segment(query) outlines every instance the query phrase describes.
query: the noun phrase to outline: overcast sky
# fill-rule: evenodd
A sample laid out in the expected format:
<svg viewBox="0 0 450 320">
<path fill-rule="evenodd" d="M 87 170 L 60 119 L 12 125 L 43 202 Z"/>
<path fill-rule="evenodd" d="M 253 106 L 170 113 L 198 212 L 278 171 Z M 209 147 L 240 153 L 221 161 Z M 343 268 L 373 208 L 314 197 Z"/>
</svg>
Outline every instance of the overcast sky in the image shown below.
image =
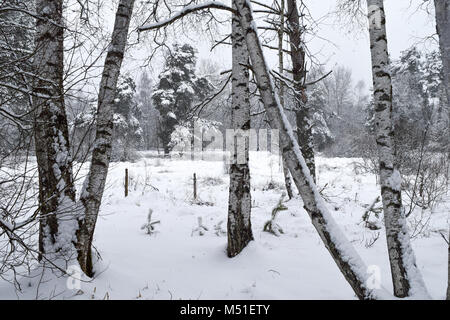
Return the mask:
<svg viewBox="0 0 450 320">
<path fill-rule="evenodd" d="M 317 53 L 317 59 L 322 63 L 326 64 L 326 69 L 331 70 L 339 64 L 350 68 L 353 72 L 354 81 L 364 80 L 367 90 L 371 85 L 371 76 L 369 43 L 367 30 L 353 26 L 346 26 L 338 21 L 335 13 L 337 0 L 305 0 L 315 21 L 320 19 L 320 24 L 317 31 L 317 37 L 309 38 L 308 45 L 311 52 Z M 385 9 L 387 17 L 387 26 L 389 50 L 392 59 L 398 58 L 402 51 L 417 43 L 422 49 L 429 50 L 436 48 L 435 40 L 426 39 L 435 34 L 434 17 L 419 7 L 423 0 L 385 0 Z M 230 47 L 220 46 L 211 53 L 209 49 L 212 44 L 199 38 L 195 44 L 199 50 L 199 58 L 216 60 L 224 69 L 230 66 L 231 56 L 231 51 Z M 135 73 L 140 60 L 149 53 L 144 49 L 135 50 L 130 53 L 134 59 L 134 63 L 125 64 L 125 70 Z M 267 52 L 266 56 L 269 64 L 274 68 L 277 64 L 277 59 L 274 52 Z M 152 64 L 153 76 L 156 81 L 162 60 L 155 60 Z M 272 0 L 264 0 L 269 4 Z M 428 9 L 433 10 L 431 4 Z M 177 41 L 183 41 L 180 37 Z"/>
<path fill-rule="evenodd" d="M 335 15 L 329 15 L 325 23 L 322 24 L 319 33 L 321 37 L 328 39 L 334 43 L 336 47 L 329 45 L 327 46 L 325 42 L 320 40 L 312 41 L 311 46 L 317 50 L 323 48 L 322 56 L 325 62 L 329 58 L 328 66 L 331 68 L 336 64 L 344 65 L 352 69 L 355 80 L 363 79 L 368 86 L 371 82 L 371 75 L 369 41 L 368 32 L 365 30 L 356 30 L 348 32 L 342 24 L 336 23 Z M 435 26 L 432 16 L 427 14 L 424 10 L 418 9 L 423 0 L 385 0 L 385 6 L 387 25 L 387 30 L 389 51 L 392 59 L 396 59 L 400 56 L 401 52 L 415 44 L 417 44 L 426 50 L 437 45 L 433 40 L 424 41 L 429 37 L 435 33 Z M 336 0 L 309 0 L 308 3 L 311 9 L 312 15 L 320 17 L 334 11 L 336 4 Z"/>
</svg>

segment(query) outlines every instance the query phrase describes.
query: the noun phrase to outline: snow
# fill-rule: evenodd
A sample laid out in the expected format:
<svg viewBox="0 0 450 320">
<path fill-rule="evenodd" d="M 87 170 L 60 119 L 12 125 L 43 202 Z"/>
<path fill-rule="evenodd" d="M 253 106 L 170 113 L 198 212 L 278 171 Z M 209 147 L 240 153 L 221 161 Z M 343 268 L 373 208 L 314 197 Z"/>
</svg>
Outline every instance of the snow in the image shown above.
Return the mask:
<svg viewBox="0 0 450 320">
<path fill-rule="evenodd" d="M 387 179 L 386 183 L 386 187 L 387 186 L 394 190 L 401 191 L 401 188 L 402 180 L 400 172 L 396 169 L 394 169 L 391 176 Z"/>
<path fill-rule="evenodd" d="M 115 126 L 126 127 L 128 126 L 128 124 L 124 116 L 119 113 L 114 113 L 113 118 L 113 122 Z"/>
<path fill-rule="evenodd" d="M 184 93 L 186 92 L 190 94 L 195 94 L 195 92 L 191 85 L 188 83 L 184 81 L 183 80 L 177 89 L 177 93 Z"/>
<path fill-rule="evenodd" d="M 167 113 L 167 116 L 174 119 L 177 119 L 176 115 L 172 112 L 171 111 Z"/>
<path fill-rule="evenodd" d="M 312 191 L 314 198 L 314 202 L 324 221 L 323 229 L 330 235 L 332 242 L 335 246 L 342 260 L 346 263 L 351 266 L 351 272 L 354 273 L 360 283 L 366 285 L 369 278 L 367 274 L 368 267 L 364 263 L 344 234 L 343 234 L 325 205 L 322 197 L 318 191 L 297 143 L 292 127 L 285 114 L 283 108 L 280 103 L 278 95 L 275 92 L 274 96 L 276 105 L 282 123 L 281 128 L 285 129 L 290 141 L 294 142 L 293 149 L 296 159 L 300 165 L 302 173 L 308 187 Z M 370 290 L 372 295 L 377 295 L 377 299 L 386 297 L 386 292 L 381 288 L 374 288 L 377 290 Z M 255 33 L 256 39 L 256 44 L 261 48 L 257 34 L 257 29 L 255 21 L 251 19 L 251 26 Z M 263 54 L 261 56 L 263 66 L 260 66 L 266 71 L 270 70 Z M 269 76 L 269 88 L 275 88 L 272 78 Z M 251 11 L 251 4 L 246 0 L 249 10 Z M 254 65 L 256 62 L 252 61 Z"/>
<path fill-rule="evenodd" d="M 9 232 L 10 231 L 14 229 L 14 225 L 7 221 L 7 220 L 0 218 L 0 224 L 7 228 Z"/>
<path fill-rule="evenodd" d="M 197 161 L 156 158 L 155 152 L 144 152 L 142 159 L 134 163 L 111 163 L 94 241 L 101 257 L 95 264 L 96 275 L 92 281 L 84 277 L 80 285 L 81 291 L 66 288 L 67 277 L 56 278 L 46 273 L 39 288 L 40 269 L 33 271 L 33 277 L 21 279 L 23 292 L 18 294 L 18 299 L 35 299 L 36 295 L 41 299 L 105 299 L 228 299 L 357 299 L 324 246 L 304 209 L 300 197 L 285 203 L 289 210 L 279 212 L 276 220 L 285 233 L 278 237 L 263 231 L 263 224 L 271 218 L 271 211 L 284 191 L 283 174 L 279 166 L 279 157 L 263 152 L 250 152 L 250 168 L 252 176 L 252 226 L 255 239 L 240 255 L 232 259 L 226 257 L 226 235 L 216 232 L 218 226 L 226 230 L 228 190 L 229 177 L 225 174 L 222 161 Z M 323 192 L 328 201 L 323 204 L 356 252 L 368 265 L 368 271 L 379 268 L 381 286 L 392 292 L 391 278 L 384 229 L 373 231 L 366 229 L 361 221 L 366 208 L 380 192 L 374 175 L 355 173 L 353 163 L 359 159 L 327 158 L 317 157 L 318 189 L 327 184 Z M 432 213 L 428 233 L 414 239 L 412 243 L 418 265 L 432 297 L 436 299 L 444 299 L 447 281 L 447 245 L 440 235 L 438 230 L 448 230 L 448 213 L 450 202 L 449 197 Z M 0 299 L 17 299 L 13 286 L 5 282 L 0 282 Z M 197 174 L 199 199 L 214 205 L 195 205 L 192 200 L 192 175 Z M 153 210 L 152 221 L 161 220 L 155 227 L 156 233 L 149 235 L 140 227 L 147 221 L 149 209 Z M 129 168 L 130 192 L 126 199 L 123 195 L 123 174 L 125 168 Z M 202 218 L 202 223 L 208 229 L 203 236 L 191 233 L 198 227 L 198 218 Z M 372 247 L 365 247 L 379 232 L 379 238 Z M 77 189 L 81 189 L 82 179 L 77 179 Z M 272 180 L 275 189 L 266 190 Z M 85 174 L 89 167 L 87 163 L 82 170 Z"/>
</svg>

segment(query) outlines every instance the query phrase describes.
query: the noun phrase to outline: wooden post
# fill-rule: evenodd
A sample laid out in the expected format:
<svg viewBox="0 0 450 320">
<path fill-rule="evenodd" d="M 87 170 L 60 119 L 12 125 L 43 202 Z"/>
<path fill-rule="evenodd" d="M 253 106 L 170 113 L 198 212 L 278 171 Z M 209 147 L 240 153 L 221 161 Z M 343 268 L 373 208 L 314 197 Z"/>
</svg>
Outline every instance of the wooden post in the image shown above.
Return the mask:
<svg viewBox="0 0 450 320">
<path fill-rule="evenodd" d="M 125 197 L 129 196 L 128 195 L 128 170 L 126 167 L 125 172 Z"/>
<path fill-rule="evenodd" d="M 194 173 L 193 176 L 193 190 L 194 200 L 197 200 L 197 182 L 196 173 Z"/>
</svg>

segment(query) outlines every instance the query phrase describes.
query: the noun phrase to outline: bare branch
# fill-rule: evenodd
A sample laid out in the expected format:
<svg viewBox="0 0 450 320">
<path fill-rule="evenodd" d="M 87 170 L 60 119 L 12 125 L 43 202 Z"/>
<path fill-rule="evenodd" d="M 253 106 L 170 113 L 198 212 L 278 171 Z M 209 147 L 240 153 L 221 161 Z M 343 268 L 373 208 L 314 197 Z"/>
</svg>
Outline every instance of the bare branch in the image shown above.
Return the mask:
<svg viewBox="0 0 450 320">
<path fill-rule="evenodd" d="M 151 24 L 138 28 L 139 32 L 157 29 L 167 26 L 189 14 L 199 11 L 209 9 L 219 9 L 228 11 L 233 13 L 237 13 L 234 9 L 220 2 L 213 1 L 202 4 L 198 5 L 192 5 L 184 7 L 183 9 L 173 15 L 173 16 L 166 20 L 161 21 L 157 23 Z"/>
</svg>

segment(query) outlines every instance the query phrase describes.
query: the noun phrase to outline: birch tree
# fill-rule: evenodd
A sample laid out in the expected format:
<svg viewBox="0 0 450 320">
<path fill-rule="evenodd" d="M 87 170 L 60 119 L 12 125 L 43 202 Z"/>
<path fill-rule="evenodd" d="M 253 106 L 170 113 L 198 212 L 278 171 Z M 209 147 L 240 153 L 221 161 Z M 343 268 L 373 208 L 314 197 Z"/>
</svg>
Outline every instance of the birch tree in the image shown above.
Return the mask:
<svg viewBox="0 0 450 320">
<path fill-rule="evenodd" d="M 444 83 L 445 91 L 447 99 L 447 105 L 450 119 L 450 1 L 446 0 L 434 0 L 436 20 L 437 33 L 439 37 L 439 46 L 443 65 Z M 450 247 L 449 245 L 448 258 L 449 256 L 448 277 L 447 300 L 450 300 Z"/>
<path fill-rule="evenodd" d="M 450 2 L 447 0 L 434 0 L 436 16 L 436 23 L 437 33 L 439 37 L 439 46 L 443 67 L 444 81 L 445 91 L 448 103 L 450 103 Z"/>
<path fill-rule="evenodd" d="M 27 72 L 19 66 L 16 71 L 17 75 L 25 74 L 33 79 L 30 87 L 25 80 L 12 88 L 27 97 L 31 105 L 30 111 L 33 115 L 33 129 L 39 178 L 39 215 L 39 258 L 62 270 L 59 262 L 61 257 L 65 261 L 76 257 L 76 249 L 84 249 L 79 244 L 80 226 L 84 226 L 83 209 L 75 200 L 75 190 L 73 182 L 72 161 L 69 145 L 67 117 L 65 107 L 65 90 L 63 83 L 70 89 L 74 84 L 69 82 L 88 78 L 87 72 L 93 65 L 88 64 L 78 68 L 82 75 L 73 72 L 71 64 L 64 66 L 64 52 L 69 52 L 68 60 L 73 62 L 74 49 L 83 45 L 76 44 L 65 50 L 63 40 L 66 33 L 73 32 L 67 25 L 71 23 L 63 17 L 64 1 L 37 0 L 25 7 L 22 0 L 12 7 L 2 7 L 0 11 L 15 11 L 24 13 L 34 18 L 36 22 L 35 43 L 34 50 L 19 50 L 28 56 L 22 60 L 26 62 L 32 56 L 31 71 Z M 28 228 L 35 221 L 36 213 L 21 221 L 16 221 L 11 224 L 1 220 L 0 225 L 10 236 L 28 251 L 35 252 L 35 250 L 24 243 L 22 238 L 15 235 L 16 230 Z M 112 45 L 110 51 L 113 59 L 107 59 L 106 65 L 114 64 L 118 54 Z M 95 47 L 86 51 L 95 62 L 96 56 L 93 52 Z M 104 81 L 103 86 L 110 90 L 115 90 L 110 83 Z M 77 41 L 81 33 L 78 29 L 76 39 L 68 37 L 71 41 Z M 100 101 L 106 91 L 100 90 Z M 64 75 L 64 67 L 68 69 Z M 118 15 L 123 17 L 123 12 Z M 126 40 L 126 36 L 121 39 Z"/>
<path fill-rule="evenodd" d="M 278 33 L 278 48 L 279 68 L 279 72 L 282 76 L 284 72 L 284 57 L 283 44 L 285 29 L 284 31 L 285 17 L 285 0 L 280 0 L 280 23 Z M 291 182 L 290 173 L 286 161 L 282 155 L 282 166 L 286 189 L 289 199 L 293 198 L 292 184 Z M 281 106 L 284 108 L 284 95 L 285 91 L 284 84 L 280 82 L 279 94 Z M 280 155 L 282 152 L 280 149 Z"/>
<path fill-rule="evenodd" d="M 232 14 L 232 31 L 231 35 L 232 47 L 232 110 L 231 115 L 234 132 L 233 137 L 233 148 L 231 151 L 229 199 L 228 212 L 228 240 L 227 253 L 229 257 L 233 257 L 240 253 L 253 238 L 251 226 L 251 200 L 250 185 L 249 152 L 250 110 L 249 89 L 249 73 L 248 69 L 249 59 L 247 47 L 244 34 L 237 14 Z"/>
<path fill-rule="evenodd" d="M 91 251 L 93 236 L 104 189 L 110 160 L 112 147 L 111 145 L 113 130 L 113 116 L 114 112 L 113 107 L 118 80 L 126 46 L 129 27 L 134 4 L 135 0 L 120 0 L 115 18 L 115 22 L 112 34 L 111 42 L 109 46 L 105 62 L 99 89 L 96 128 L 96 133 L 90 167 L 88 175 L 84 183 L 80 198 L 83 208 L 83 213 L 79 220 L 79 228 L 77 232 L 77 241 L 78 259 L 81 269 L 89 276 L 93 276 L 93 269 Z"/>
<path fill-rule="evenodd" d="M 370 299 L 388 297 L 385 291 L 372 288 L 368 284 L 367 268 L 352 246 L 342 233 L 327 209 L 316 187 L 296 140 L 291 126 L 282 109 L 266 64 L 261 44 L 258 37 L 251 7 L 249 2 L 245 0 L 236 0 L 236 6 L 239 12 L 240 21 L 245 33 L 252 66 L 271 126 L 280 130 L 280 141 L 290 172 L 304 202 L 304 207 L 311 218 L 313 224 L 331 255 L 347 281 L 353 289 L 359 299 Z"/>
<path fill-rule="evenodd" d="M 376 141 L 378 151 L 381 189 L 388 250 L 395 297 L 405 297 L 422 292 L 427 295 L 424 283 L 416 265 L 415 256 L 411 246 L 401 199 L 401 178 L 400 173 L 396 167 L 394 145 L 394 129 L 392 123 L 392 90 L 391 77 L 389 71 L 389 61 L 386 30 L 386 21 L 383 0 L 367 0 L 369 25 L 370 46 L 372 61 L 373 86 L 374 90 L 375 120 Z"/>
<path fill-rule="evenodd" d="M 248 67 L 249 62 L 245 36 L 240 26 L 239 18 L 235 15 L 236 9 L 219 2 L 213 1 L 202 4 L 190 4 L 185 6 L 180 10 L 172 14 L 170 18 L 151 24 L 145 25 L 139 28 L 140 31 L 157 30 L 156 34 L 168 26 L 185 17 L 203 11 L 207 11 L 211 9 L 215 9 L 232 12 L 233 14 L 231 39 L 232 43 L 232 123 L 234 133 L 230 138 L 234 143 L 229 144 L 233 147 L 230 168 L 230 178 L 228 220 L 228 237 L 227 256 L 233 257 L 240 253 L 253 238 L 250 219 L 251 211 L 250 176 L 248 161 L 249 161 L 249 136 L 250 122 L 249 77 Z M 157 20 L 156 9 L 151 16 Z"/>
<path fill-rule="evenodd" d="M 45 254 L 50 257 L 52 253 L 70 254 L 76 228 L 75 191 L 73 183 L 72 162 L 69 151 L 68 128 L 64 100 L 63 77 L 64 73 L 63 66 L 64 53 L 63 0 L 36 0 L 36 11 L 37 15 L 35 40 L 36 50 L 32 63 L 34 75 L 33 88 L 34 130 L 36 154 L 38 166 L 39 180 L 40 225 L 39 240 L 39 250 L 41 254 Z"/>
</svg>

